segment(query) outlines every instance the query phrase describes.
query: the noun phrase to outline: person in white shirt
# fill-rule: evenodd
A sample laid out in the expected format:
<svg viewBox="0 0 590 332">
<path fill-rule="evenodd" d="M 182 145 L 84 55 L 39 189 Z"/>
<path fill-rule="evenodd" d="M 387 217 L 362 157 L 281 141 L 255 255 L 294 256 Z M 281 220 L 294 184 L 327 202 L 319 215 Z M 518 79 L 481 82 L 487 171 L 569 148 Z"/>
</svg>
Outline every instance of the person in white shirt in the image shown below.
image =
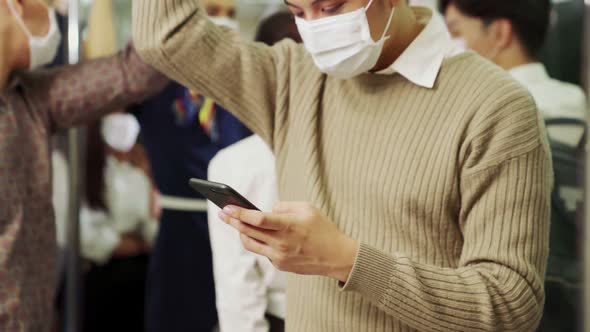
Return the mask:
<svg viewBox="0 0 590 332">
<path fill-rule="evenodd" d="M 150 179 L 147 159 L 143 150 L 136 142 L 140 126 L 132 115 L 117 113 L 89 126 L 87 136 L 86 189 L 80 213 L 80 253 L 86 262 L 84 278 L 84 332 L 114 330 L 139 331 L 145 329 L 143 316 L 145 280 L 150 252 L 158 230 L 159 210 L 157 204 L 157 194 Z M 57 235 L 59 247 L 65 247 L 68 170 L 64 156 L 59 152 L 54 152 L 52 156 L 54 181 L 53 202 L 56 211 Z"/>
<path fill-rule="evenodd" d="M 87 182 L 85 198 L 82 205 L 80 214 L 81 256 L 97 265 L 105 265 L 112 259 L 118 257 L 129 257 L 146 254 L 153 243 L 158 229 L 158 213 L 156 205 L 157 195 L 151 182 L 146 156 L 141 146 L 135 143 L 139 130 L 137 120 L 130 114 L 117 113 L 103 118 L 101 125 L 95 123 L 88 128 L 88 157 L 86 163 L 86 174 Z M 63 224 L 58 227 L 58 243 L 65 243 Z M 59 173 L 66 174 L 67 170 L 56 170 L 54 174 Z M 58 198 L 54 198 L 54 202 L 60 204 Z M 68 166 L 60 166 L 59 162 L 58 169 Z M 64 178 L 63 174 L 57 178 Z"/>
<path fill-rule="evenodd" d="M 442 0 L 441 8 L 445 15 L 450 34 L 459 42 L 463 43 L 465 47 L 474 51 L 505 69 L 518 81 L 530 91 L 541 113 L 545 119 L 563 118 L 585 120 L 587 115 L 587 102 L 583 90 L 578 86 L 553 79 L 549 76 L 543 64 L 538 61 L 537 55 L 544 43 L 550 22 L 551 5 L 549 0 L 526 1 L 522 0 L 483 0 L 479 1 L 461 0 Z M 551 127 L 548 135 L 553 139 L 573 146 L 579 142 L 582 131 L 575 128 Z"/>
<path fill-rule="evenodd" d="M 280 319 L 284 319 L 286 302 L 285 295 L 286 279 L 282 272 L 277 271 L 268 259 L 245 250 L 239 239 L 239 235 L 228 225 L 220 221 L 218 215 L 219 208 L 209 202 L 208 217 L 212 249 L 216 294 L 216 304 L 218 313 L 220 330 L 224 332 L 238 331 L 249 332 L 270 330 L 270 323 L 266 316 L 270 315 Z M 209 180 L 225 183 L 239 192 L 259 208 L 263 210 L 271 210 L 278 200 L 276 177 L 274 169 L 274 157 L 271 151 L 258 136 L 251 136 L 219 152 L 209 164 Z"/>
<path fill-rule="evenodd" d="M 219 208 L 209 202 L 208 216 L 213 258 L 217 310 L 221 332 L 250 332 L 283 331 L 286 307 L 286 277 L 284 273 L 277 270 L 267 258 L 250 252 L 243 248 L 237 232 L 230 226 L 220 221 L 218 216 Z M 271 150 L 260 137 L 254 135 L 222 150 L 209 163 L 208 180 L 227 184 L 242 194 L 260 209 L 264 211 L 272 210 L 278 199 L 275 160 Z M 286 12 L 280 12 L 266 18 L 258 28 L 256 40 L 271 45 L 285 38 L 289 38 L 301 42 L 292 15 Z"/>
<path fill-rule="evenodd" d="M 543 64 L 538 61 L 537 56 L 543 44 L 550 25 L 551 5 L 549 0 L 526 1 L 522 0 L 443 0 L 441 4 L 446 17 L 448 27 L 452 36 L 467 47 L 492 61 L 509 72 L 511 76 L 529 90 L 545 122 L 549 137 L 553 141 L 552 148 L 554 159 L 553 167 L 555 171 L 552 205 L 549 257 L 545 274 L 545 290 L 546 294 L 543 317 L 537 331 L 575 331 L 581 311 L 575 294 L 579 292 L 580 287 L 575 277 L 577 273 L 576 233 L 575 218 L 577 204 L 584 192 L 576 184 L 576 173 L 570 167 L 572 157 L 563 151 L 575 151 L 572 147 L 579 147 L 583 134 L 587 111 L 586 98 L 581 88 L 575 85 L 553 79 L 548 74 Z M 553 124 L 559 119 L 579 120 L 576 126 Z M 568 150 L 563 150 L 563 145 L 555 142 L 569 145 Z M 571 173 L 571 178 L 564 177 L 563 173 Z M 573 217 L 569 217 L 570 211 Z"/>
</svg>

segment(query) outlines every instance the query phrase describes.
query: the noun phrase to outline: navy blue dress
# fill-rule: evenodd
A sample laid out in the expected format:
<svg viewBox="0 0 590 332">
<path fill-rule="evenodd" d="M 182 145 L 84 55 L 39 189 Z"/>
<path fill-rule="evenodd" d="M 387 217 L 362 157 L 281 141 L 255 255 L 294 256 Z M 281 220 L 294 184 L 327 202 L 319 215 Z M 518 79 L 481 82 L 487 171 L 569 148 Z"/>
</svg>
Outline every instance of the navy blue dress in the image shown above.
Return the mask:
<svg viewBox="0 0 590 332">
<path fill-rule="evenodd" d="M 146 306 L 146 327 L 149 332 L 211 331 L 217 323 L 211 249 L 210 245 L 206 213 L 201 213 L 163 210 L 160 229 L 152 255 L 148 274 Z M 187 198 L 202 198 L 188 186 L 189 178 L 194 177 L 206 179 L 208 163 L 219 150 L 244 138 L 250 134 L 247 128 L 226 111 L 215 105 L 213 127 L 207 132 L 199 122 L 199 105 L 194 105 L 187 96 L 188 90 L 173 82 L 159 95 L 145 102 L 134 110 L 141 125 L 142 138 L 149 158 L 156 184 L 162 194 Z"/>
</svg>

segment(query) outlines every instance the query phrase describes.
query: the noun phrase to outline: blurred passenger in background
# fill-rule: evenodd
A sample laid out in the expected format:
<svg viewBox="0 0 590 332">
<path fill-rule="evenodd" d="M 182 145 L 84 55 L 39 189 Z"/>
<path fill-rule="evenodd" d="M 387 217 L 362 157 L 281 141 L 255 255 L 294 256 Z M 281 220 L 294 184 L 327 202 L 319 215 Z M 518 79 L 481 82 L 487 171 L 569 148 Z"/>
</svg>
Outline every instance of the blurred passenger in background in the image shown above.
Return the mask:
<svg viewBox="0 0 590 332">
<path fill-rule="evenodd" d="M 106 331 L 111 330 L 144 331 L 144 308 L 145 280 L 150 252 L 158 229 L 159 210 L 157 193 L 152 184 L 147 158 L 141 145 L 135 143 L 139 130 L 138 122 L 132 115 L 116 113 L 89 125 L 86 136 L 87 150 L 85 190 L 80 217 L 80 253 L 86 263 L 84 267 L 83 320 L 83 331 Z M 62 248 L 66 245 L 67 182 L 68 167 L 61 153 L 53 152 L 54 207 L 56 212 L 58 243 Z M 58 301 L 58 311 L 64 319 L 64 288 L 61 286 Z"/>
<path fill-rule="evenodd" d="M 143 63 L 132 48 L 110 57 L 78 65 L 46 71 L 37 70 L 53 61 L 61 40 L 54 11 L 41 0 L 0 0 L 0 295 L 0 331 L 48 331 L 51 327 L 56 279 L 56 233 L 51 199 L 52 191 L 50 175 L 50 135 L 57 130 L 83 124 L 114 110 L 139 101 L 160 89 L 166 79 L 149 66 Z"/>
<path fill-rule="evenodd" d="M 544 66 L 537 58 L 543 45 L 550 25 L 551 7 L 550 0 L 538 0 L 534 1 L 518 0 L 441 0 L 441 7 L 446 17 L 447 24 L 450 32 L 457 42 L 487 58 L 506 70 L 518 81 L 529 90 L 536 102 L 539 110 L 545 119 L 565 118 L 585 120 L 587 113 L 587 106 L 585 94 L 581 88 L 572 84 L 551 79 Z M 573 145 L 579 142 L 582 132 L 569 126 L 568 130 L 550 129 L 549 133 L 552 139 Z"/>
<path fill-rule="evenodd" d="M 85 189 L 80 217 L 80 255 L 86 261 L 83 294 L 83 331 L 105 331 L 109 330 L 144 331 L 144 310 L 145 282 L 150 251 L 158 228 L 159 210 L 157 202 L 157 194 L 151 181 L 148 161 L 142 146 L 136 143 L 140 130 L 138 121 L 133 115 L 117 112 L 89 125 L 86 132 Z M 84 49 L 84 56 L 90 59 L 115 54 L 117 49 L 112 0 L 101 0 L 93 3 L 90 11 Z M 58 234 L 65 234 L 65 229 L 61 231 L 58 223 Z"/>
<path fill-rule="evenodd" d="M 133 115 L 117 113 L 89 126 L 87 137 L 86 184 L 85 203 L 82 208 L 80 217 L 81 241 L 81 255 L 88 263 L 84 281 L 84 289 L 83 332 L 115 331 L 144 332 L 144 311 L 145 283 L 150 252 L 158 229 L 159 210 L 157 194 L 150 178 L 150 169 L 143 147 L 135 142 L 140 127 Z"/>
<path fill-rule="evenodd" d="M 286 311 L 286 275 L 274 268 L 271 262 L 264 257 L 245 250 L 239 239 L 239 234 L 230 226 L 220 221 L 218 216 L 219 208 L 209 202 L 208 216 L 213 258 L 217 310 L 221 332 L 239 331 L 244 332 L 277 332 L 284 331 L 284 322 Z M 219 152 L 209 165 L 209 177 L 211 181 L 226 183 L 241 193 L 263 211 L 272 209 L 278 200 L 274 157 L 271 150 L 259 136 L 253 135 Z M 271 46 L 285 38 L 301 42 L 292 14 L 285 12 L 279 12 L 265 19 L 259 26 L 255 40 Z"/>
<path fill-rule="evenodd" d="M 538 59 L 539 52 L 544 45 L 551 21 L 551 4 L 549 0 L 526 1 L 522 0 L 442 0 L 441 5 L 451 34 L 466 46 L 499 65 L 530 91 L 545 121 L 551 143 L 554 174 L 554 189 L 552 193 L 550 247 L 545 286 L 546 298 L 543 317 L 538 331 L 576 331 L 581 307 L 581 256 L 579 252 L 581 228 L 578 222 L 583 194 L 580 178 L 580 158 L 584 159 L 584 148 L 583 133 L 586 126 L 587 104 L 584 92 L 578 86 L 550 78 L 545 67 Z"/>
<path fill-rule="evenodd" d="M 211 99 L 195 91 L 190 91 L 177 83 L 171 83 L 162 93 L 136 107 L 133 111 L 138 117 L 141 127 L 141 133 L 151 165 L 155 181 L 161 193 L 162 218 L 148 273 L 146 312 L 146 327 L 149 332 L 211 331 L 217 324 L 217 314 L 215 304 L 215 290 L 210 242 L 206 211 L 207 207 L 206 201 L 188 186 L 188 179 L 192 177 L 206 179 L 209 162 L 218 151 L 250 135 L 250 131 L 229 113 Z M 220 25 L 233 30 L 239 28 L 235 19 L 235 3 L 231 0 L 208 0 L 204 4 L 208 14 Z M 227 80 L 232 79 L 232 73 L 227 72 Z"/>
</svg>

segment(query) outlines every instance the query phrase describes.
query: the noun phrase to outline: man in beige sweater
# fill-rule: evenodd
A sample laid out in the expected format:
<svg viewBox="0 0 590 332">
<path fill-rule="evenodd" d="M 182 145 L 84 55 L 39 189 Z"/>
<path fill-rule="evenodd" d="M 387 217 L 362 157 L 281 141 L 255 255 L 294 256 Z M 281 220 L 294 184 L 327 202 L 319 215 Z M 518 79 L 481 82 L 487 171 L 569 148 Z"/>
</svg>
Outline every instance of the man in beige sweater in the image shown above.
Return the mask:
<svg viewBox="0 0 590 332">
<path fill-rule="evenodd" d="M 305 47 L 287 41 L 271 47 L 241 41 L 239 35 L 212 25 L 194 0 L 143 0 L 134 2 L 134 39 L 142 57 L 175 79 L 212 97 L 234 113 L 271 146 L 275 154 L 281 200 L 308 203 L 281 203 L 270 213 L 226 207 L 220 217 L 239 231 L 245 248 L 268 257 L 281 270 L 292 272 L 288 282 L 287 331 L 533 331 L 539 321 L 544 298 L 543 281 L 547 255 L 549 196 L 552 170 L 542 125 L 531 97 L 501 69 L 473 54 L 454 51 L 441 19 L 426 9 L 410 8 L 404 0 L 289 0 L 288 4 L 295 16 Z"/>
</svg>

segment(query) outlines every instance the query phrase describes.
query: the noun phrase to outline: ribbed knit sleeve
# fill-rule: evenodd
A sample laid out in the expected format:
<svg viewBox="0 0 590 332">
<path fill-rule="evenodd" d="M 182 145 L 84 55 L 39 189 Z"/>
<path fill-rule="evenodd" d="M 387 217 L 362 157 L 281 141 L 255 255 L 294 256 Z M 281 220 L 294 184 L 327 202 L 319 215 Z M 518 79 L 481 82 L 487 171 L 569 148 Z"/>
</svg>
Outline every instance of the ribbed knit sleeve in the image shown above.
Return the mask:
<svg viewBox="0 0 590 332">
<path fill-rule="evenodd" d="M 277 60 L 278 55 L 287 51 L 289 43 L 283 43 L 272 48 L 259 43 L 245 43 L 240 40 L 238 33 L 218 27 L 208 20 L 196 0 L 142 0 L 133 2 L 133 34 L 135 46 L 143 59 L 163 72 L 168 76 L 186 86 L 212 98 L 235 115 L 250 128 L 272 145 L 274 110 L 284 108 L 282 101 L 286 101 L 286 87 L 289 68 L 286 61 Z M 277 72 L 283 78 L 279 80 Z"/>
<path fill-rule="evenodd" d="M 541 316 L 544 299 L 543 279 L 548 251 L 548 229 L 552 168 L 546 142 L 542 138 L 542 130 L 533 102 L 518 88 L 512 96 L 490 101 L 473 122 L 473 129 L 466 139 L 460 184 L 461 202 L 459 224 L 463 237 L 458 268 L 445 268 L 416 262 L 401 253 L 392 255 L 378 250 L 367 244 L 362 244 L 350 277 L 343 290 L 358 292 L 386 312 L 417 330 L 426 331 L 534 331 Z"/>
</svg>

